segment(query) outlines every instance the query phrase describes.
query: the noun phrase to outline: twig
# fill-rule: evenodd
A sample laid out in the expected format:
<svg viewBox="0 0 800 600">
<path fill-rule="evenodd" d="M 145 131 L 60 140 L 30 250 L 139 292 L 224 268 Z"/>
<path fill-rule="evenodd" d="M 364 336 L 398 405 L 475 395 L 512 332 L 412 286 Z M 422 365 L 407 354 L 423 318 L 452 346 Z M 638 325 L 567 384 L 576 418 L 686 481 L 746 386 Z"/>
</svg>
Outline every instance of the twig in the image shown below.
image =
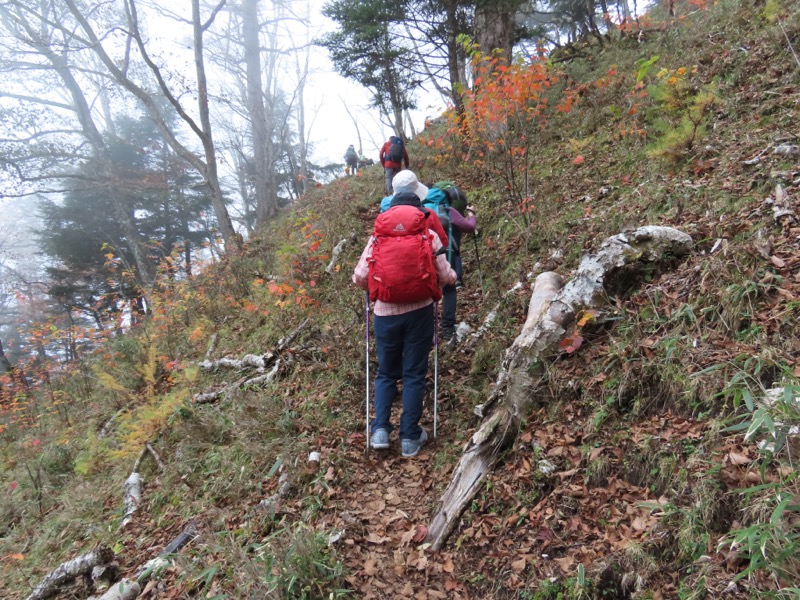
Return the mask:
<svg viewBox="0 0 800 600">
<path fill-rule="evenodd" d="M 145 445 L 146 450 L 150 453 L 156 463 L 161 471 L 166 471 L 166 466 L 163 460 L 160 455 L 148 441 Z"/>
<path fill-rule="evenodd" d="M 112 425 L 117 418 L 128 409 L 122 408 L 109 418 L 103 426 L 100 431 L 98 435 L 100 439 L 107 437 L 110 432 Z"/>
<path fill-rule="evenodd" d="M 789 47 L 789 48 L 793 55 L 799 67 L 800 65 L 800 59 L 795 51 L 786 31 L 781 21 L 777 21 L 783 33 Z"/>
</svg>

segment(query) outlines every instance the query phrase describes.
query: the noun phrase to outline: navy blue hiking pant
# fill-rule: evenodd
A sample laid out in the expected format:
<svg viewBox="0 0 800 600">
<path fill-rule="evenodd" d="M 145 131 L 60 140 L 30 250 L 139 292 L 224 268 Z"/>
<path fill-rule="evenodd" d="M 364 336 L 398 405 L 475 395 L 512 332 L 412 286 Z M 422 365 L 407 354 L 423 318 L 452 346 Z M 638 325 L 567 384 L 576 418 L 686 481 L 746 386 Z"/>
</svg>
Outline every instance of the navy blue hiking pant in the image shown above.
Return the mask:
<svg viewBox="0 0 800 600">
<path fill-rule="evenodd" d="M 421 434 L 419 423 L 422 413 L 428 367 L 428 357 L 432 346 L 434 325 L 433 303 L 423 308 L 399 315 L 374 317 L 374 327 L 378 359 L 378 371 L 375 383 L 375 392 L 374 405 L 375 416 L 371 424 L 371 432 L 381 429 L 392 431 L 390 420 L 392 404 L 398 393 L 397 381 L 401 379 L 403 383 L 402 398 L 403 407 L 400 423 L 400 438 L 418 440 Z"/>
</svg>

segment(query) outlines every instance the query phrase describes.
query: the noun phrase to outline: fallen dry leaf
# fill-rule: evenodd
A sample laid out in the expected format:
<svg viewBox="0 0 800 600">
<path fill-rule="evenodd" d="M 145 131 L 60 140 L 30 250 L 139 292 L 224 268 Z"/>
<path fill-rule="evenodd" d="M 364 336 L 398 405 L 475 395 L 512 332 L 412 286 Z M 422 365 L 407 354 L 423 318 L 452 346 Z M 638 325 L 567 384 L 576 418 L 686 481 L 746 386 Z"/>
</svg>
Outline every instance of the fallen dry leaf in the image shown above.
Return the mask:
<svg viewBox="0 0 800 600">
<path fill-rule="evenodd" d="M 770 261 L 774 266 L 778 268 L 782 268 L 785 267 L 785 261 L 784 261 L 780 258 L 774 255 L 770 257 Z"/>
<path fill-rule="evenodd" d="M 732 451 L 728 454 L 728 458 L 733 465 L 738 465 L 750 464 L 753 460 L 746 455 L 738 453 Z"/>
<path fill-rule="evenodd" d="M 378 572 L 377 567 L 377 559 L 373 558 L 369 558 L 364 564 L 363 569 L 364 573 L 368 576 L 374 576 Z"/>
<path fill-rule="evenodd" d="M 525 568 L 527 563 L 526 559 L 523 557 L 511 563 L 511 568 L 514 572 L 519 574 L 523 572 Z"/>
<path fill-rule="evenodd" d="M 453 591 L 459 588 L 460 584 L 457 580 L 451 577 L 447 577 L 445 581 L 445 591 Z"/>
</svg>

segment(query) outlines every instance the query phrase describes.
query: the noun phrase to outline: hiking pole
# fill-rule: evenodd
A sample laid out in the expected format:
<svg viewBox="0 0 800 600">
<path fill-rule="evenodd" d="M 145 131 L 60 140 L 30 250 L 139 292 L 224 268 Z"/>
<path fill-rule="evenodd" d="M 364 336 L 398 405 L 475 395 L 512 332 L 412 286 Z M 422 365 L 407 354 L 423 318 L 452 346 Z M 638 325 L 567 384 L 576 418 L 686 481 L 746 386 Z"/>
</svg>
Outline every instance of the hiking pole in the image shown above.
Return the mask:
<svg viewBox="0 0 800 600">
<path fill-rule="evenodd" d="M 479 278 L 479 282 L 481 287 L 482 292 L 485 293 L 484 290 L 482 275 L 482 271 L 481 267 L 477 241 L 477 229 L 473 237 L 475 250 L 478 269 Z"/>
<path fill-rule="evenodd" d="M 366 344 L 365 362 L 366 370 L 366 396 L 365 400 L 366 410 L 366 447 L 365 452 L 369 451 L 370 440 L 369 436 L 370 416 L 370 377 L 369 354 L 370 341 L 369 334 L 369 317 L 370 309 L 369 302 L 370 300 L 368 291 L 365 291 L 365 298 Z"/>
<path fill-rule="evenodd" d="M 439 335 L 438 327 L 439 321 L 438 316 L 439 310 L 439 306 L 438 302 L 434 302 L 434 336 L 433 340 L 434 346 L 434 422 L 433 435 L 435 439 L 437 436 L 438 404 L 438 333 Z"/>
</svg>

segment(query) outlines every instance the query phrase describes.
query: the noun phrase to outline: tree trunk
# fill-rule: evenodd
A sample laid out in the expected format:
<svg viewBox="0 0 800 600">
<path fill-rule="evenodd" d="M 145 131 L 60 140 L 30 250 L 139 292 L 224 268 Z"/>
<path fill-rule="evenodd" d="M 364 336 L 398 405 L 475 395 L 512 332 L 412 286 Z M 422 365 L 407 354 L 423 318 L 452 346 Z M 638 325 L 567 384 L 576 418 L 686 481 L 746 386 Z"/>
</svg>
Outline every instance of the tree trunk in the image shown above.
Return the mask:
<svg viewBox="0 0 800 600">
<path fill-rule="evenodd" d="M 308 189 L 308 181 L 309 177 L 308 164 L 308 147 L 306 127 L 305 106 L 305 98 L 304 94 L 309 70 L 310 46 L 306 51 L 305 58 L 302 66 L 299 57 L 296 58 L 297 70 L 299 77 L 296 95 L 297 96 L 296 109 L 296 113 L 299 154 L 299 177 L 296 178 L 298 185 L 299 194 L 304 194 Z"/>
<path fill-rule="evenodd" d="M 205 175 L 207 184 L 211 192 L 211 198 L 221 233 L 226 244 L 226 251 L 232 248 L 240 249 L 241 244 L 230 219 L 225 203 L 218 175 L 216 152 L 213 140 L 208 98 L 207 79 L 205 70 L 203 49 L 204 45 L 203 33 L 205 28 L 201 21 L 199 0 L 192 0 L 192 18 L 194 45 L 194 56 L 197 81 L 198 101 L 198 107 L 202 131 L 200 138 L 203 146 L 206 159 L 206 170 Z"/>
<path fill-rule="evenodd" d="M 506 63 L 511 61 L 516 12 L 522 3 L 520 0 L 481 0 L 476 4 L 474 22 L 474 31 L 475 39 L 484 55 L 488 58 L 493 51 L 500 50 Z"/>
<path fill-rule="evenodd" d="M 460 48 L 457 41 L 458 30 L 457 9 L 459 4 L 458 0 L 444 0 L 446 11 L 447 50 L 448 64 L 448 70 L 450 81 L 450 89 L 452 94 L 452 98 L 458 119 L 460 124 L 464 116 L 463 90 L 466 86 L 466 82 L 463 76 L 463 69 L 460 68 L 459 61 Z"/>
<path fill-rule="evenodd" d="M 6 372 L 10 374 L 14 374 L 14 368 L 5 354 L 4 351 L 2 340 L 0 340 L 0 367 L 2 367 L 2 372 Z"/>
<path fill-rule="evenodd" d="M 427 540 L 435 551 L 441 549 L 458 521 L 463 511 L 498 461 L 503 451 L 513 444 L 522 421 L 526 418 L 540 388 L 543 374 L 538 365 L 559 353 L 559 343 L 579 312 L 605 304 L 609 295 L 628 291 L 648 265 L 664 266 L 689 252 L 693 243 L 687 234 L 668 227 L 649 226 L 614 236 L 605 241 L 598 252 L 584 257 L 572 280 L 562 288 L 560 276 L 550 271 L 537 276 L 526 322 L 521 333 L 507 351 L 492 395 L 483 407 L 485 416 L 482 424 L 468 442 L 447 489 L 440 500 L 440 507 L 428 530 Z"/>
<path fill-rule="evenodd" d="M 270 168 L 266 154 L 268 133 L 266 112 L 264 105 L 259 33 L 258 0 L 244 0 L 242 4 L 242 28 L 246 74 L 247 96 L 247 108 L 251 123 L 253 144 L 256 216 L 258 222 L 262 222 L 272 215 L 274 199 L 269 197 L 267 174 Z"/>
<path fill-rule="evenodd" d="M 199 0 L 192 0 L 193 23 L 195 43 L 195 62 L 197 73 L 197 87 L 201 124 L 200 128 L 171 92 L 159 68 L 152 60 L 141 36 L 135 0 L 128 0 L 125 7 L 128 13 L 129 23 L 128 33 L 135 42 L 143 59 L 157 81 L 161 91 L 178 116 L 186 123 L 203 145 L 206 162 L 183 145 L 168 124 L 153 95 L 130 79 L 127 74 L 107 52 L 94 29 L 74 0 L 62 0 L 76 20 L 91 45 L 91 49 L 96 53 L 112 78 L 141 102 L 168 143 L 178 155 L 189 163 L 205 178 L 211 192 L 212 204 L 222 235 L 229 248 L 239 248 L 241 241 L 233 228 L 222 194 L 217 171 L 216 158 L 210 126 L 207 87 L 203 59 L 203 32 L 213 22 L 213 18 L 224 4 L 225 0 L 217 6 L 211 18 L 206 24 L 200 24 Z"/>
</svg>

